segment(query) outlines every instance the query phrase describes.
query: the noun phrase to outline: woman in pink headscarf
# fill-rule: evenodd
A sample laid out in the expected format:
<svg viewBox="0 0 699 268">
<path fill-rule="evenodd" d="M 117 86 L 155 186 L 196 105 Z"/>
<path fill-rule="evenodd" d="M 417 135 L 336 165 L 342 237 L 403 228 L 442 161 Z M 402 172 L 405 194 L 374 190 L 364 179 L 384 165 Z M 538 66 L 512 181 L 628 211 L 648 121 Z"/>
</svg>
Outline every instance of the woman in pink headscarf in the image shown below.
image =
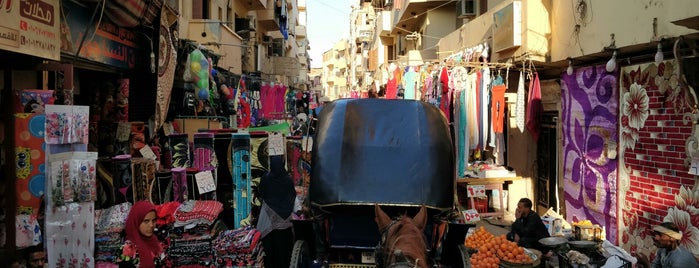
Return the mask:
<svg viewBox="0 0 699 268">
<path fill-rule="evenodd" d="M 165 259 L 165 255 L 162 247 L 157 237 L 154 233 L 157 219 L 156 207 L 149 201 L 138 201 L 133 206 L 130 211 L 125 224 L 126 238 L 125 244 L 121 248 L 116 260 L 120 267 L 154 268 L 162 266 Z"/>
</svg>

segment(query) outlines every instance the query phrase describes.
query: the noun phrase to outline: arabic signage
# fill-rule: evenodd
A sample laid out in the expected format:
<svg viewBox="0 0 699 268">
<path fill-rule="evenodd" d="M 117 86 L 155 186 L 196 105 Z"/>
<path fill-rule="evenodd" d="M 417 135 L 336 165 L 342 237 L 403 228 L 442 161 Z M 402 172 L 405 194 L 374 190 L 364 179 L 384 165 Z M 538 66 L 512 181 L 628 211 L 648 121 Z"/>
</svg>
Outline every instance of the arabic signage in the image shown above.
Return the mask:
<svg viewBox="0 0 699 268">
<path fill-rule="evenodd" d="M 60 48 L 58 45 L 60 41 L 59 28 L 59 0 L 0 0 L 0 49 L 35 56 L 52 60 L 60 60 Z"/>
<path fill-rule="evenodd" d="M 61 51 L 73 55 L 75 55 L 82 41 L 82 46 L 80 49 L 79 57 L 106 64 L 112 66 L 124 69 L 131 69 L 135 67 L 137 58 L 137 42 L 138 38 L 136 32 L 126 28 L 122 28 L 111 22 L 106 17 L 102 17 L 98 27 L 95 32 L 95 25 L 97 25 L 97 21 L 90 23 L 93 10 L 76 4 L 71 1 L 63 1 L 63 5 L 65 18 L 61 22 Z M 90 25 L 88 31 L 85 30 Z"/>
</svg>

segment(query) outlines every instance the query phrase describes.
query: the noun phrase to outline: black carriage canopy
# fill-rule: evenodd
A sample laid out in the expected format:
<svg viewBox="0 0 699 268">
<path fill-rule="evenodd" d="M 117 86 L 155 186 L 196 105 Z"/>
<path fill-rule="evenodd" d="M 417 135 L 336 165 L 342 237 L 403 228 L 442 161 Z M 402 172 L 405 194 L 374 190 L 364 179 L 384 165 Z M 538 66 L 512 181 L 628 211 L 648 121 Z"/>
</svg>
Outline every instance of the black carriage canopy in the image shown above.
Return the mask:
<svg viewBox="0 0 699 268">
<path fill-rule="evenodd" d="M 375 99 L 343 99 L 326 104 L 320 113 L 312 153 L 312 169 L 309 190 L 309 199 L 313 205 L 327 208 L 338 205 L 365 205 L 377 203 L 387 205 L 406 206 L 425 205 L 430 208 L 444 210 L 452 208 L 454 201 L 455 182 L 454 169 L 454 149 L 447 120 L 440 110 L 431 104 L 419 101 Z"/>
</svg>

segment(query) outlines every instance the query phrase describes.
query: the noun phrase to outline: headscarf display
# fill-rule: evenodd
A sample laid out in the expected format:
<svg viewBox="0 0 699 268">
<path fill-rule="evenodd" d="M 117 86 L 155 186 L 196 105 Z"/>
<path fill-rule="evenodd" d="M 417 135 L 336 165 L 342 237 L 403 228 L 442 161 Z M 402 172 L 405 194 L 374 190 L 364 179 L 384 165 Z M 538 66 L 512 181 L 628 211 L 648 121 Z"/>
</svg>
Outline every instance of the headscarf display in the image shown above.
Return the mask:
<svg viewBox="0 0 699 268">
<path fill-rule="evenodd" d="M 156 207 L 149 201 L 137 201 L 131 209 L 130 213 L 127 217 L 125 226 L 126 232 L 126 238 L 135 244 L 140 260 L 139 259 L 140 266 L 145 268 L 154 267 L 154 257 L 160 255 L 163 251 L 163 250 L 155 234 L 149 237 L 142 235 L 139 230 L 140 225 L 148 213 L 152 211 L 156 213 Z"/>
</svg>

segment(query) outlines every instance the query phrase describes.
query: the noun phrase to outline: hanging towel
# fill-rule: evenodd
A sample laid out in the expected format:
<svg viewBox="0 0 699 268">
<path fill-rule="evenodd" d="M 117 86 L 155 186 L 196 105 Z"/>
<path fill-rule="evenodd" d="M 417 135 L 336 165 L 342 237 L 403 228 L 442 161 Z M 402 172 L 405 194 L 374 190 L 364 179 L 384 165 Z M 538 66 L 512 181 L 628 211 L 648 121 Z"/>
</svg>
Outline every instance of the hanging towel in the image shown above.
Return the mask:
<svg viewBox="0 0 699 268">
<path fill-rule="evenodd" d="M 520 131 L 520 132 L 524 132 L 525 122 L 525 102 L 524 79 L 524 74 L 520 70 L 519 83 L 518 82 L 517 96 L 515 110 L 515 124 Z"/>
<path fill-rule="evenodd" d="M 538 77 L 538 73 L 534 73 L 534 80 L 530 81 L 526 118 L 526 125 L 527 129 L 530 133 L 534 141 L 538 141 L 540 129 L 540 121 L 541 115 L 543 111 L 543 105 L 541 99 L 541 91 L 540 82 Z"/>
</svg>

